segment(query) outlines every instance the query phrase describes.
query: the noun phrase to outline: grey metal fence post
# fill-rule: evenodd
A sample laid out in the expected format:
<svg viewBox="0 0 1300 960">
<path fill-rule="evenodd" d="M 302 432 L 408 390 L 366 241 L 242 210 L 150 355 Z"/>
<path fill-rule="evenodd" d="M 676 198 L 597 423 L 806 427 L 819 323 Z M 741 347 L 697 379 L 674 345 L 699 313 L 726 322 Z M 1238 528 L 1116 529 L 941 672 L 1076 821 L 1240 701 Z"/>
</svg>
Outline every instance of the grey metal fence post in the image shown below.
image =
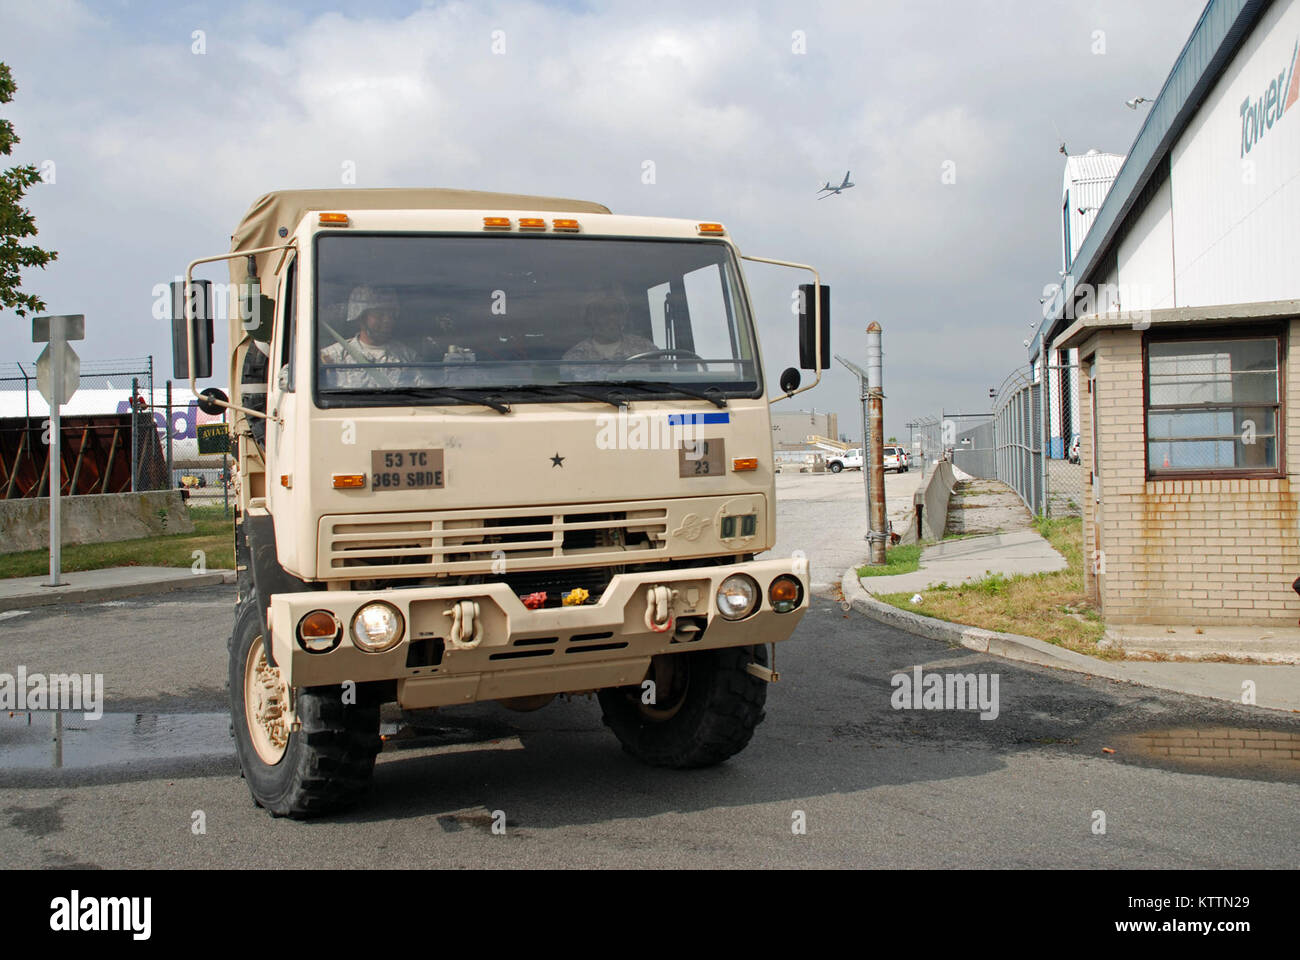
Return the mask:
<svg viewBox="0 0 1300 960">
<path fill-rule="evenodd" d="M 172 381 L 167 379 L 165 398 L 165 429 L 166 445 L 167 489 L 172 489 L 174 482 L 174 474 L 172 414 Z"/>
<path fill-rule="evenodd" d="M 133 377 L 130 402 L 131 430 L 131 442 L 132 446 L 131 459 L 130 489 L 132 493 L 136 492 L 139 455 L 138 430 L 138 410 L 137 405 L 139 397 L 139 383 L 137 377 Z"/>
<path fill-rule="evenodd" d="M 1050 517 L 1050 491 L 1048 467 L 1049 463 L 1049 448 L 1048 443 L 1049 431 L 1048 416 L 1050 389 L 1050 366 L 1041 363 L 1039 417 L 1040 423 L 1039 438 L 1040 452 L 1039 457 L 1042 474 L 1043 514 L 1045 518 Z"/>
</svg>

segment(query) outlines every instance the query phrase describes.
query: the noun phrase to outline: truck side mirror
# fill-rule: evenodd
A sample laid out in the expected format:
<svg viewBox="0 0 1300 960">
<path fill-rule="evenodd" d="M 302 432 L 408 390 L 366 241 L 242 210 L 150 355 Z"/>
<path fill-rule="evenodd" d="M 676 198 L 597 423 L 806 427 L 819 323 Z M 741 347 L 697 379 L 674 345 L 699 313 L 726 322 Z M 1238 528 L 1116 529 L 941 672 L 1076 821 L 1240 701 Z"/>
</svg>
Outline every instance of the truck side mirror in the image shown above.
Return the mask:
<svg viewBox="0 0 1300 960">
<path fill-rule="evenodd" d="M 174 379 L 185 380 L 210 377 L 212 373 L 212 348 L 214 340 L 214 331 L 211 307 L 211 281 L 193 279 L 190 284 L 192 304 L 192 318 L 190 322 L 190 334 L 187 339 L 184 280 L 171 282 L 172 304 L 171 323 Z M 192 374 L 189 368 L 188 340 L 192 338 L 194 344 L 195 368 Z"/>
<path fill-rule="evenodd" d="M 801 373 L 795 368 L 791 367 L 784 370 L 781 375 L 779 382 L 782 392 L 786 394 L 791 394 L 798 389 L 801 383 Z"/>
<path fill-rule="evenodd" d="M 815 322 L 816 316 L 813 298 L 814 284 L 800 284 L 799 289 L 799 330 L 800 368 L 807 370 L 826 370 L 831 366 L 830 329 L 830 301 L 829 286 L 821 285 L 819 289 L 821 330 L 821 358 L 816 357 L 816 333 Z"/>
</svg>

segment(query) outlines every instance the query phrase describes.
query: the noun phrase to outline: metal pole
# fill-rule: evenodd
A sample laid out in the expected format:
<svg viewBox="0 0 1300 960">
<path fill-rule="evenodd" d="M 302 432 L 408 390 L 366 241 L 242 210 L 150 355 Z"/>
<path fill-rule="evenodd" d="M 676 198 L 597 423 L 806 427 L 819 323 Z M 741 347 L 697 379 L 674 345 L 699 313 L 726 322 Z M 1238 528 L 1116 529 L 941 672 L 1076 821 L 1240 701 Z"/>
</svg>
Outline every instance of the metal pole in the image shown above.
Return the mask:
<svg viewBox="0 0 1300 960">
<path fill-rule="evenodd" d="M 228 471 L 227 453 L 223 452 L 221 482 L 223 493 L 223 517 L 229 518 L 229 488 L 226 479 Z"/>
<path fill-rule="evenodd" d="M 172 383 L 170 379 L 166 381 L 165 406 L 166 461 L 167 465 L 167 489 L 172 489 L 174 484 L 173 438 L 172 401 Z"/>
<path fill-rule="evenodd" d="M 51 358 L 50 449 L 49 472 L 49 516 L 50 571 L 49 587 L 61 586 L 61 517 L 60 504 L 61 482 L 61 436 L 60 413 L 63 389 L 63 350 L 65 343 L 61 320 L 52 320 L 50 334 Z"/>
<path fill-rule="evenodd" d="M 886 563 L 886 511 L 883 460 L 883 407 L 882 328 L 878 322 L 872 321 L 867 328 L 867 357 L 870 454 L 871 488 L 870 531 L 870 559 L 873 566 Z"/>
<path fill-rule="evenodd" d="M 17 365 L 23 378 L 24 383 L 26 428 L 30 429 L 30 421 L 31 417 L 30 410 L 30 380 L 20 362 Z"/>
<path fill-rule="evenodd" d="M 1043 515 L 1046 519 L 1050 515 L 1049 482 L 1048 469 L 1048 444 L 1049 430 L 1047 414 L 1049 407 L 1048 403 L 1050 388 L 1050 369 L 1045 355 L 1041 363 L 1040 386 L 1040 429 L 1039 433 L 1040 451 L 1040 461 L 1042 468 L 1042 481 Z"/>
<path fill-rule="evenodd" d="M 865 539 L 870 540 L 870 532 L 872 477 L 872 472 L 867 459 L 869 448 L 867 424 L 868 384 L 862 377 L 858 378 L 860 398 L 861 432 L 862 444 L 864 492 L 868 530 Z"/>
<path fill-rule="evenodd" d="M 139 394 L 137 377 L 133 377 L 130 402 L 131 422 L 131 434 L 132 446 L 130 488 L 132 493 L 136 492 L 137 484 L 138 445 L 137 430 L 138 417 L 137 404 Z"/>
</svg>

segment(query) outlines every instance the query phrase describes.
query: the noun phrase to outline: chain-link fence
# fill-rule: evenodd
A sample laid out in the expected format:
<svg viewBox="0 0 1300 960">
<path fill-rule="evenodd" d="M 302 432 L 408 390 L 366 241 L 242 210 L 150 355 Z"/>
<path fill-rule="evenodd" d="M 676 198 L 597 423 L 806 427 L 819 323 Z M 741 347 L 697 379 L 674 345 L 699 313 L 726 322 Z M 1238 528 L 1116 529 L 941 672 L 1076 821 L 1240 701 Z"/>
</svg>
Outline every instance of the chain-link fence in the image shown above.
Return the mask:
<svg viewBox="0 0 1300 960">
<path fill-rule="evenodd" d="M 65 465 L 64 485 L 72 484 L 88 456 L 98 456 L 106 462 L 97 465 L 107 480 L 101 492 L 161 489 L 172 486 L 166 458 L 165 419 L 152 413 L 156 397 L 152 357 L 111 360 L 82 360 L 78 387 L 71 400 L 60 408 L 63 416 L 71 418 L 62 429 L 64 455 L 75 449 L 81 455 L 83 464 Z M 39 434 L 49 416 L 49 408 L 37 385 L 36 361 L 0 364 L 0 419 L 5 425 L 0 432 L 0 465 L 9 481 L 4 488 L 4 496 L 44 496 L 49 494 L 51 472 L 47 457 L 31 437 Z M 99 417 L 115 438 L 103 449 L 86 443 L 91 429 L 87 417 Z M 129 466 L 123 477 L 118 480 L 113 462 L 119 453 Z M 30 471 L 36 482 L 18 482 Z"/>
<path fill-rule="evenodd" d="M 1036 377 L 1030 368 L 1014 370 L 995 392 L 992 438 L 997 478 L 1012 488 L 1035 516 L 1078 516 L 1081 512 L 1083 478 L 1078 456 L 1078 367 L 1072 363 L 1044 367 L 1045 377 Z"/>
<path fill-rule="evenodd" d="M 909 449 L 918 469 L 923 469 L 929 464 L 944 457 L 946 448 L 942 416 L 924 416 L 908 421 L 905 425 L 909 431 Z"/>
</svg>

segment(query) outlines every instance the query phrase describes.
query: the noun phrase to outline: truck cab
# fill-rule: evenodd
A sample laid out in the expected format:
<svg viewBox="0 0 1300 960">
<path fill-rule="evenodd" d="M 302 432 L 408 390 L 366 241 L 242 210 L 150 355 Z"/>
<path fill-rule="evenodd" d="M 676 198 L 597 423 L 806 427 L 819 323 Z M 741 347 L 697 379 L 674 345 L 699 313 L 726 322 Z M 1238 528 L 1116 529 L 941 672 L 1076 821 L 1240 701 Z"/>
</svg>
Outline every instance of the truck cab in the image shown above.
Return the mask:
<svg viewBox="0 0 1300 960">
<path fill-rule="evenodd" d="M 419 711 L 487 700 L 532 710 L 558 695 L 593 692 L 623 748 L 652 765 L 691 767 L 720 762 L 745 746 L 760 718 L 767 684 L 777 679 L 773 644 L 789 638 L 808 606 L 808 572 L 802 557 L 769 557 L 776 521 L 769 403 L 802 391 L 798 370 L 787 369 L 774 396 L 766 380 L 739 251 L 721 223 L 616 215 L 600 204 L 552 198 L 435 190 L 281 191 L 254 203 L 231 244 L 230 260 L 230 393 L 204 391 L 210 409 L 225 410 L 237 441 L 237 612 L 230 647 L 231 710 L 241 767 L 256 801 L 277 815 L 310 816 L 356 803 L 373 768 L 382 703 Z M 801 319 L 801 360 L 821 378 L 826 294 L 814 273 Z M 204 293 L 187 278 L 180 326 L 189 373 L 202 372 Z"/>
</svg>

